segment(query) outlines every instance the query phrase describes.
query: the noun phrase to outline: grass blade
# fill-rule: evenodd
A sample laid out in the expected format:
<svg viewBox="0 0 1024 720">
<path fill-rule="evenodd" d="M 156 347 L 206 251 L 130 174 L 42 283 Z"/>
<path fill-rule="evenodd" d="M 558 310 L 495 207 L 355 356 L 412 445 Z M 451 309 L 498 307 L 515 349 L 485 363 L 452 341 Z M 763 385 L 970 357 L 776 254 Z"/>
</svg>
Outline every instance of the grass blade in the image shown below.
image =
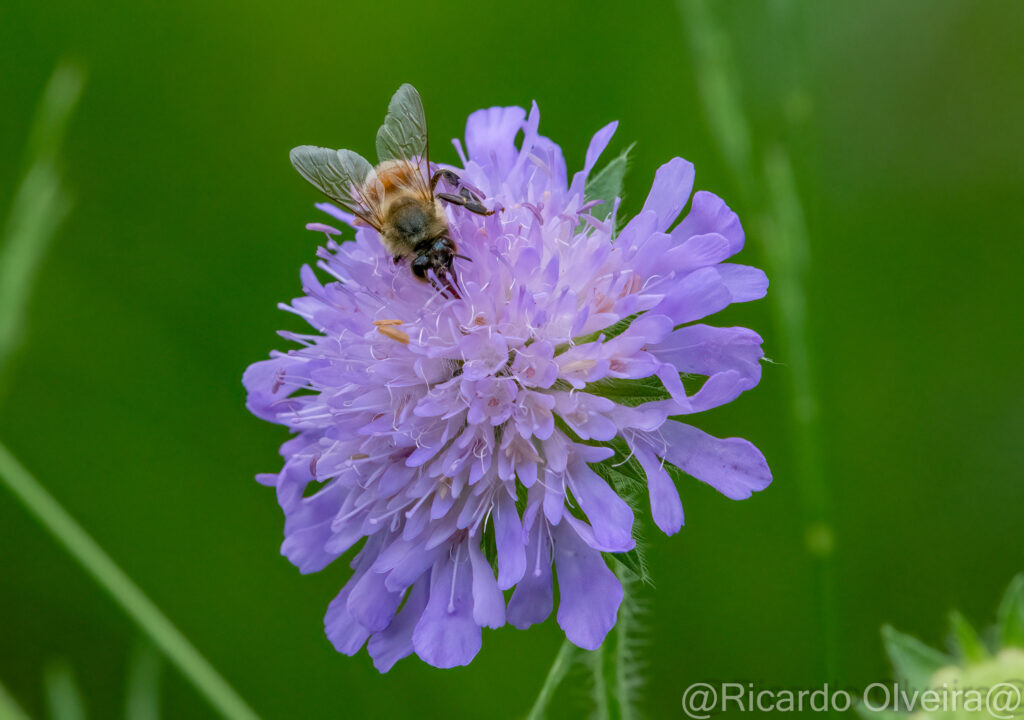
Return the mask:
<svg viewBox="0 0 1024 720">
<path fill-rule="evenodd" d="M 66 661 L 60 660 L 49 664 L 44 673 L 44 685 L 50 720 L 85 720 L 86 716 L 84 704 L 71 667 Z"/>
<path fill-rule="evenodd" d="M 547 710 L 555 692 L 568 672 L 576 658 L 579 649 L 567 639 L 564 640 L 546 677 L 543 685 L 528 715 L 526 720 L 544 720 L 547 716 Z"/>
<path fill-rule="evenodd" d="M 754 161 L 751 126 L 743 108 L 740 77 L 733 60 L 730 41 L 715 21 L 707 0 L 677 0 L 677 5 L 689 37 L 698 74 L 698 83 L 710 130 L 736 182 L 745 205 L 761 214 L 758 234 L 772 288 L 769 294 L 785 364 L 790 368 L 792 435 L 796 465 L 795 479 L 800 492 L 805 534 L 805 545 L 814 562 L 824 652 L 826 680 L 841 677 L 841 654 L 839 646 L 837 596 L 834 578 L 834 537 L 829 490 L 822 471 L 818 433 L 819 408 L 815 380 L 815 366 L 808 330 L 806 278 L 809 264 L 809 242 L 804 213 L 789 156 L 780 144 L 768 149 L 761 165 Z"/>
<path fill-rule="evenodd" d="M 4 445 L 0 443 L 0 478 L 31 513 L 118 604 L 145 634 L 219 712 L 227 718 L 243 720 L 256 719 L 257 715 L 177 628 L 77 522 L 16 459 Z"/>
<path fill-rule="evenodd" d="M 72 203 L 62 185 L 57 160 L 70 117 L 80 97 L 84 82 L 84 73 L 75 65 L 66 62 L 55 70 L 42 97 L 31 131 L 23 178 L 15 192 L 4 229 L 0 251 L 0 378 L 17 346 L 21 335 L 26 305 L 41 262 L 58 228 L 70 209 Z"/>
<path fill-rule="evenodd" d="M 29 720 L 29 716 L 20 706 L 2 683 L 0 683 L 0 719 L 5 720 Z"/>
<path fill-rule="evenodd" d="M 160 720 L 160 682 L 161 660 L 159 655 L 149 643 L 140 640 L 129 661 L 125 706 L 125 720 Z"/>
</svg>

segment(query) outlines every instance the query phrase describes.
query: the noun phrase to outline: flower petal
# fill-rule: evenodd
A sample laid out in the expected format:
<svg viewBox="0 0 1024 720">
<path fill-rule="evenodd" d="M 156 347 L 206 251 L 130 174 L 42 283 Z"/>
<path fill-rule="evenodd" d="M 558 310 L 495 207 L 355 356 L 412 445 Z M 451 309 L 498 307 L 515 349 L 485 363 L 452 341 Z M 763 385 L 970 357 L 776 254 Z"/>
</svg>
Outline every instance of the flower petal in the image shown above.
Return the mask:
<svg viewBox="0 0 1024 720">
<path fill-rule="evenodd" d="M 664 254 L 660 260 L 663 268 L 670 268 L 678 274 L 684 274 L 700 268 L 715 265 L 734 254 L 729 240 L 719 233 L 708 233 L 706 234 L 693 236 L 681 243 L 674 246 Z"/>
<path fill-rule="evenodd" d="M 709 376 L 708 380 L 694 396 L 687 398 L 684 404 L 675 391 L 682 385 L 668 385 L 672 378 L 664 374 L 663 379 L 675 398 L 681 402 L 684 412 L 700 412 L 731 401 L 741 393 L 757 385 L 761 376 L 762 340 L 757 334 L 744 328 L 718 328 L 705 325 L 693 325 L 677 329 L 663 342 L 647 346 L 649 352 L 672 368 L 674 372 Z"/>
<path fill-rule="evenodd" d="M 733 302 L 733 296 L 715 267 L 706 267 L 688 274 L 674 282 L 671 289 L 661 303 L 653 311 L 667 316 L 677 325 L 695 321 L 721 310 Z"/>
<path fill-rule="evenodd" d="M 429 594 L 429 579 L 425 577 L 411 588 L 402 608 L 388 627 L 382 631 L 371 635 L 366 649 L 373 659 L 375 668 L 382 673 L 388 672 L 397 661 L 413 653 L 412 635 L 426 605 Z"/>
<path fill-rule="evenodd" d="M 572 527 L 565 523 L 553 529 L 555 541 L 555 559 L 558 575 L 560 598 L 557 620 L 571 642 L 584 649 L 593 650 L 598 648 L 616 621 L 617 613 L 623 594 L 621 584 L 606 564 L 600 553 L 583 542 Z"/>
<path fill-rule="evenodd" d="M 681 158 L 677 157 L 658 168 L 652 186 L 641 212 L 653 211 L 657 216 L 656 228 L 660 231 L 665 231 L 674 222 L 689 199 L 695 176 L 693 164 Z"/>
<path fill-rule="evenodd" d="M 717 266 L 718 271 L 724 283 L 731 293 L 733 302 L 746 302 L 762 298 L 766 295 L 769 283 L 766 275 L 762 270 L 753 267 L 726 263 Z"/>
<path fill-rule="evenodd" d="M 577 462 L 569 470 L 569 485 L 581 508 L 586 515 L 594 531 L 595 545 L 600 550 L 614 552 L 627 551 L 635 547 L 635 541 L 632 535 L 633 513 L 629 506 L 602 478 L 592 471 L 586 463 Z"/>
<path fill-rule="evenodd" d="M 477 625 L 498 628 L 505 624 L 505 604 L 503 595 L 499 589 L 491 567 L 482 553 L 479 543 L 479 538 L 475 540 L 471 538 L 468 542 L 468 547 L 472 573 L 473 618 Z"/>
<path fill-rule="evenodd" d="M 525 629 L 534 624 L 542 622 L 549 616 L 553 607 L 553 592 L 550 547 L 548 539 L 548 524 L 539 517 L 530 528 L 527 550 L 527 566 L 526 573 L 516 586 L 507 606 L 506 617 L 509 623 L 520 629 Z"/>
<path fill-rule="evenodd" d="M 348 655 L 353 655 L 359 651 L 370 635 L 370 631 L 354 619 L 348 610 L 347 603 L 351 588 L 356 580 L 354 576 L 329 605 L 325 620 L 325 631 L 328 638 L 338 652 Z"/>
<path fill-rule="evenodd" d="M 592 169 L 610 141 L 618 126 L 618 121 L 613 121 L 599 130 L 593 136 L 586 152 L 584 168 L 575 174 L 568 192 L 569 196 L 583 194 L 586 181 Z"/>
<path fill-rule="evenodd" d="M 473 618 L 472 574 L 469 559 L 464 557 L 454 559 L 447 557 L 436 563 L 432 570 L 429 597 L 425 608 L 413 632 L 413 646 L 417 655 L 426 662 L 436 667 L 447 668 L 469 664 L 481 648 L 481 630 Z"/>
<path fill-rule="evenodd" d="M 738 438 L 718 439 L 694 427 L 674 421 L 668 421 L 661 429 L 661 434 L 666 443 L 665 459 L 692 476 L 710 485 L 731 499 L 747 499 L 753 492 L 765 489 L 771 482 L 771 473 L 761 452 L 751 442 Z"/>
<path fill-rule="evenodd" d="M 498 491 L 492 515 L 494 527 L 499 572 L 497 582 L 500 589 L 508 589 L 522 578 L 526 568 L 526 549 L 524 541 L 524 534 L 520 518 L 514 503 L 507 493 Z"/>
<path fill-rule="evenodd" d="M 371 570 L 363 575 L 355 584 L 348 599 L 348 609 L 353 618 L 371 632 L 381 631 L 388 626 L 401 603 L 402 593 L 389 590 L 385 585 L 386 575 Z"/>
<path fill-rule="evenodd" d="M 326 549 L 327 544 L 334 534 L 331 528 L 332 522 L 344 500 L 346 492 L 342 484 L 336 481 L 331 481 L 314 495 L 303 498 L 297 503 L 295 509 L 287 516 L 285 524 L 285 539 L 282 544 L 281 551 L 303 574 L 319 571 L 339 556 L 341 552 L 331 552 Z"/>
<path fill-rule="evenodd" d="M 680 244 L 692 236 L 710 233 L 717 233 L 728 239 L 730 248 L 730 255 L 740 252 L 744 244 L 744 233 L 738 217 L 721 198 L 707 191 L 698 191 L 694 195 L 690 211 L 673 231 L 672 236 Z"/>
<path fill-rule="evenodd" d="M 656 456 L 639 444 L 633 444 L 631 448 L 643 468 L 646 475 L 653 519 L 656 525 L 669 536 L 678 532 L 684 524 L 684 512 L 678 492 L 670 476 Z"/>
<path fill-rule="evenodd" d="M 465 134 L 466 146 L 470 159 L 483 168 L 492 170 L 499 174 L 508 172 L 518 156 L 518 150 L 515 145 L 515 139 L 526 118 L 526 110 L 520 107 L 493 107 L 473 112 L 467 120 Z"/>
</svg>

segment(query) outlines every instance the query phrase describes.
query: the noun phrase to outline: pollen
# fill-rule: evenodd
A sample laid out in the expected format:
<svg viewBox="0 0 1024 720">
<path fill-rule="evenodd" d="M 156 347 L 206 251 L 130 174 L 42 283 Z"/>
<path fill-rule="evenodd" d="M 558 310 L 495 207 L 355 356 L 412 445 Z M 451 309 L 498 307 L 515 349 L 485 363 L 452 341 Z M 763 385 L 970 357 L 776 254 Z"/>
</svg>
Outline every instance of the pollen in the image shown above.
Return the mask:
<svg viewBox="0 0 1024 720">
<path fill-rule="evenodd" d="M 375 321 L 374 319 L 373 324 L 378 327 L 387 326 L 392 326 L 399 325 L 403 324 L 403 321 L 398 319 L 380 319 Z"/>
<path fill-rule="evenodd" d="M 407 345 L 410 339 L 408 334 L 394 327 L 385 325 L 384 326 L 378 325 L 377 328 L 378 332 L 385 336 L 402 344 Z"/>
</svg>

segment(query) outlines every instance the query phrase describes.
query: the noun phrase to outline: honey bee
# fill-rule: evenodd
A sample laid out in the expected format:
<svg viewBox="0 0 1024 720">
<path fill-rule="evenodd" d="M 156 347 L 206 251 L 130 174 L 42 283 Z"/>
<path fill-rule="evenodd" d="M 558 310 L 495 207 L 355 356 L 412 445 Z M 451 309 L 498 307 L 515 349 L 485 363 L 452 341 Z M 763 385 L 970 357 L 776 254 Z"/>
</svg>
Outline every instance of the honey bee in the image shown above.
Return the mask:
<svg viewBox="0 0 1024 720">
<path fill-rule="evenodd" d="M 376 147 L 379 163 L 375 168 L 356 152 L 344 149 L 336 150 L 312 146 L 298 146 L 290 152 L 291 162 L 302 176 L 343 209 L 377 231 L 381 241 L 397 262 L 408 258 L 414 276 L 421 280 L 434 282 L 434 277 L 458 297 L 452 279 L 454 257 L 463 258 L 450 234 L 442 201 L 461 206 L 476 214 L 491 215 L 478 196 L 463 184 L 458 175 L 450 170 L 440 168 L 431 174 L 428 136 L 421 96 L 411 84 L 403 84 L 390 100 L 386 117 L 376 136 Z M 458 193 L 434 192 L 441 180 Z"/>
</svg>

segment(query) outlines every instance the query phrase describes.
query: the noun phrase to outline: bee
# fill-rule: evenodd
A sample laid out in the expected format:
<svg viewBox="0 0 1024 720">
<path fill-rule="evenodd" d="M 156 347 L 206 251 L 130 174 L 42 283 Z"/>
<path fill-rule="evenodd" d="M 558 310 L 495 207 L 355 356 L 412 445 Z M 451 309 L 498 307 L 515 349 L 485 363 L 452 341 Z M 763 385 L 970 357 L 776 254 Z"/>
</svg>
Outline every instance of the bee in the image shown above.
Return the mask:
<svg viewBox="0 0 1024 720">
<path fill-rule="evenodd" d="M 356 217 L 358 222 L 374 228 L 395 262 L 409 260 L 413 275 L 420 280 L 434 282 L 434 277 L 458 297 L 452 279 L 454 257 L 463 258 L 450 234 L 442 201 L 463 207 L 471 212 L 482 215 L 494 214 L 480 202 L 481 198 L 462 183 L 458 175 L 451 170 L 439 169 L 431 174 L 428 137 L 422 100 L 413 85 L 403 84 L 391 99 L 385 119 L 376 136 L 376 148 L 379 164 L 375 167 L 357 153 L 348 149 L 335 150 L 313 146 L 298 146 L 290 152 L 291 163 L 303 177 L 339 206 Z M 442 181 L 458 193 L 435 191 Z"/>
</svg>

